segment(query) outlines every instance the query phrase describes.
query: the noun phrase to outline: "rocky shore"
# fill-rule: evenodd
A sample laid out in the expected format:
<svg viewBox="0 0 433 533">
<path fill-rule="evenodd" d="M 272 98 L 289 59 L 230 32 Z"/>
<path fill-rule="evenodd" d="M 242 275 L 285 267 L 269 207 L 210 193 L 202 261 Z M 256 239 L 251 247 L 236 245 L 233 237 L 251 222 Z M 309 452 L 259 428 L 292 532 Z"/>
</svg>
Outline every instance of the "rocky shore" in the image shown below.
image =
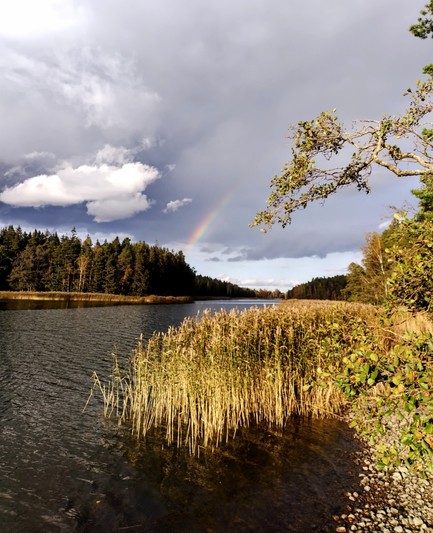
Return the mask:
<svg viewBox="0 0 433 533">
<path fill-rule="evenodd" d="M 359 483 L 359 491 L 346 494 L 348 500 L 347 511 L 343 515 L 333 517 L 336 523 L 336 533 L 342 533 L 357 532 L 400 533 L 433 532 L 433 473 L 417 473 L 403 466 L 396 467 L 388 472 L 379 471 L 375 465 L 374 450 L 367 448 L 357 454 L 356 459 L 361 468 Z"/>
</svg>

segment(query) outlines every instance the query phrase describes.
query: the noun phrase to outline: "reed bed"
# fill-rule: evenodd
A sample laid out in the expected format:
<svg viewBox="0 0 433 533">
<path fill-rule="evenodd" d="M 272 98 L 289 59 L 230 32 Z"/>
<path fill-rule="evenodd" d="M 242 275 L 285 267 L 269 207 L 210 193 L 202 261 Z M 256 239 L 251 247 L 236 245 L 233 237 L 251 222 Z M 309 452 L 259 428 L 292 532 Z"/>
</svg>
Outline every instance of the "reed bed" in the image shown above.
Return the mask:
<svg viewBox="0 0 433 533">
<path fill-rule="evenodd" d="M 187 318 L 178 328 L 170 328 L 166 333 L 154 335 L 144 346 L 141 341 L 134 351 L 127 369 L 122 371 L 115 360 L 111 382 L 103 385 L 95 374 L 95 386 L 103 392 L 106 416 L 115 416 L 120 424 L 127 423 L 136 437 L 142 440 L 154 427 L 164 432 L 167 444 L 188 447 L 192 454 L 197 454 L 202 446 L 217 446 L 234 436 L 240 427 L 262 423 L 281 431 L 290 417 L 295 415 L 321 417 L 340 416 L 348 402 L 341 391 L 335 384 L 335 378 L 341 369 L 343 358 L 354 352 L 381 328 L 380 317 L 376 308 L 367 305 L 329 302 L 292 302 L 277 306 L 244 310 L 221 311 L 215 314 L 208 311 L 196 318 Z"/>
<path fill-rule="evenodd" d="M 65 292 L 47 291 L 43 292 L 21 291 L 0 291 L 0 299 L 11 300 L 35 300 L 58 301 L 73 301 L 96 302 L 111 303 L 134 304 L 152 304 L 189 303 L 193 301 L 193 298 L 188 296 L 160 296 L 156 295 L 140 296 L 131 296 L 102 293 Z"/>
</svg>

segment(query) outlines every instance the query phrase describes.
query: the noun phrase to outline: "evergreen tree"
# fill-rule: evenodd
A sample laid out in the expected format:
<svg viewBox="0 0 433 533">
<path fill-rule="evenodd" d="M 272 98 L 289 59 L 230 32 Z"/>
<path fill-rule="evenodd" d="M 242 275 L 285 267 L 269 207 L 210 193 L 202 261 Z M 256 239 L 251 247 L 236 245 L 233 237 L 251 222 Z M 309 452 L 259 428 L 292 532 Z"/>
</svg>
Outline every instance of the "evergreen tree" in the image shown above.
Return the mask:
<svg viewBox="0 0 433 533">
<path fill-rule="evenodd" d="M 13 262 L 16 257 L 25 247 L 28 239 L 26 234 L 22 232 L 21 227 L 15 228 L 11 225 L 8 227 L 0 230 L 0 290 L 9 290 L 10 287 L 8 279 L 13 267 Z"/>
<path fill-rule="evenodd" d="M 132 294 L 136 296 L 143 296 L 149 294 L 150 284 L 150 277 L 148 265 L 148 259 L 149 247 L 144 243 L 137 243 L 134 247 L 135 256 L 133 280 L 131 286 Z"/>
<path fill-rule="evenodd" d="M 419 202 L 419 210 L 416 216 L 418 221 L 428 220 L 433 221 L 433 174 L 427 174 L 429 175 L 422 176 L 420 180 L 422 185 L 421 188 L 412 190 L 412 193 L 418 198 Z"/>
<path fill-rule="evenodd" d="M 124 239 L 121 246 L 122 250 L 118 256 L 119 274 L 119 290 L 120 294 L 130 294 L 133 281 L 134 270 L 135 260 L 134 253 L 134 249 L 131 244 L 130 239 Z"/>
</svg>

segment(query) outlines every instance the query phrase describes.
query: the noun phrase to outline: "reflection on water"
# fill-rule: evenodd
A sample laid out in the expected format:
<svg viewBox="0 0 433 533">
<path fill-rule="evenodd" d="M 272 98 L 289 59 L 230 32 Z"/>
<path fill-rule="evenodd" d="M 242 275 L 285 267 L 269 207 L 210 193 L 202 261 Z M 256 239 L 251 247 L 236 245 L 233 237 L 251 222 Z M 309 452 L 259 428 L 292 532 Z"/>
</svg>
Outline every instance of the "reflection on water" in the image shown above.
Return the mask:
<svg viewBox="0 0 433 533">
<path fill-rule="evenodd" d="M 116 302 L 91 300 L 85 301 L 64 300 L 4 299 L 0 299 L 0 310 L 26 310 L 67 309 L 97 307 L 107 307 L 131 305 L 137 306 L 135 304 L 125 304 L 121 302 Z M 210 301 L 200 301 L 187 304 L 146 304 L 147 307 L 160 309 L 161 305 L 166 305 L 171 308 L 186 307 L 189 312 L 194 311 L 193 314 L 197 313 L 210 308 L 216 311 L 225 310 L 235 307 L 240 310 L 246 309 L 252 306 L 258 307 L 277 304 L 279 300 L 265 300 L 243 299 L 238 300 L 222 299 L 217 299 Z M 192 315 L 181 311 L 178 315 L 183 317 Z M 167 320 L 164 319 L 164 325 Z"/>
<path fill-rule="evenodd" d="M 53 300 L 32 300 L 18 299 L 4 300 L 0 299 L 0 310 L 30 310 L 53 309 L 69 309 L 76 308 L 99 307 L 121 305 L 120 303 L 113 302 L 83 301 Z"/>
<path fill-rule="evenodd" d="M 140 475 L 157 493 L 164 506 L 157 514 L 153 514 L 145 524 L 151 531 L 289 531 L 294 532 L 336 530 L 329 517 L 342 509 L 342 490 L 350 481 L 351 455 L 355 445 L 349 434 L 339 423 L 295 420 L 283 435 L 278 435 L 261 428 L 251 428 L 242 432 L 228 445 L 214 451 L 206 451 L 199 460 L 172 449 L 164 450 L 157 439 L 136 450 L 132 443 L 128 453 L 129 460 L 140 470 Z"/>
<path fill-rule="evenodd" d="M 349 430 L 337 421 L 316 422 L 295 420 L 281 437 L 264 429 L 251 428 L 240 433 L 232 443 L 214 452 L 204 450 L 199 459 L 189 457 L 185 452 L 164 446 L 155 434 L 139 447 L 123 430 L 101 418 L 101 399 L 92 400 L 84 415 L 82 410 L 91 386 L 91 374 L 95 370 L 103 376 L 109 376 L 114 345 L 121 359 L 126 359 L 141 333 L 147 338 L 156 330 L 162 330 L 203 309 L 207 303 L 200 304 L 92 307 L 66 309 L 0 310 L 0 531 L 10 533 L 149 531 L 153 532 L 182 531 L 335 531 L 330 517 L 342 509 L 344 492 L 351 489 L 357 474 L 349 456 L 354 445 Z"/>
</svg>

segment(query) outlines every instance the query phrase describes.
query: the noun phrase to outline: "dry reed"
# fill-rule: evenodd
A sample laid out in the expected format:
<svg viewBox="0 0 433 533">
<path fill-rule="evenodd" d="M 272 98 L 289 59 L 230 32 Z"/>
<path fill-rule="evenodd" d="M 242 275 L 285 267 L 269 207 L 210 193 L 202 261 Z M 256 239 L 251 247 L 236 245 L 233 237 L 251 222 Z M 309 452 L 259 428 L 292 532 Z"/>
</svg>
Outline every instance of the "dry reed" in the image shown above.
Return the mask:
<svg viewBox="0 0 433 533">
<path fill-rule="evenodd" d="M 374 328 L 380 328 L 380 319 L 376 308 L 367 305 L 330 302 L 306 302 L 296 301 L 278 306 L 217 313 L 206 312 L 199 317 L 186 319 L 178 328 L 170 328 L 165 334 L 156 334 L 144 345 L 140 342 L 133 354 L 126 372 L 122 375 L 116 361 L 111 383 L 102 385 L 95 375 L 95 385 L 103 392 L 106 416 L 115 414 L 120 424 L 127 422 L 136 436 L 141 440 L 153 428 L 163 429 L 167 443 L 188 447 L 191 453 L 198 453 L 201 446 L 217 446 L 234 436 L 239 428 L 254 423 L 264 423 L 275 429 L 283 429 L 289 417 L 294 415 L 319 417 L 340 415 L 347 402 L 335 383 L 335 378 L 341 367 L 343 358 L 357 349 Z"/>
<path fill-rule="evenodd" d="M 0 299 L 7 300 L 33 300 L 56 301 L 69 301 L 92 302 L 112 303 L 133 304 L 154 304 L 189 303 L 193 301 L 193 298 L 188 296 L 160 296 L 156 295 L 140 296 L 131 296 L 103 293 L 66 292 L 44 291 L 46 292 L 18 291 L 0 291 Z"/>
</svg>

